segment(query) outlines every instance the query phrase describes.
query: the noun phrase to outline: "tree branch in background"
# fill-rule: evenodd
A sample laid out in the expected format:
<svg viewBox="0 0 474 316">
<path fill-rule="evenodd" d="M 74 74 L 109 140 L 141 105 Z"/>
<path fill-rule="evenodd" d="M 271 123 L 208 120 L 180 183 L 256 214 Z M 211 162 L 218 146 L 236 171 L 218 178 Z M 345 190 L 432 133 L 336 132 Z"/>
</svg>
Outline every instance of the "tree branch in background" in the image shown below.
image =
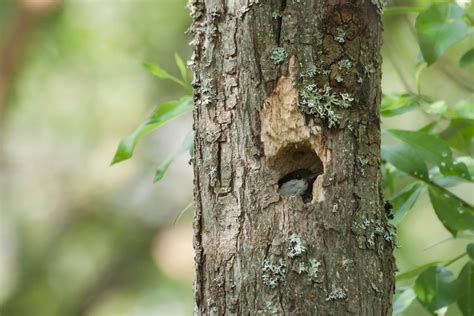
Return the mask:
<svg viewBox="0 0 474 316">
<path fill-rule="evenodd" d="M 40 1 L 32 0 L 21 0 L 17 12 L 17 16 L 13 21 L 4 43 L 0 43 L 3 46 L 0 57 L 0 122 L 4 120 L 6 105 L 6 100 L 13 81 L 17 74 L 31 38 L 37 25 L 43 17 L 58 7 L 62 2 L 62 0 L 44 0 Z"/>
</svg>

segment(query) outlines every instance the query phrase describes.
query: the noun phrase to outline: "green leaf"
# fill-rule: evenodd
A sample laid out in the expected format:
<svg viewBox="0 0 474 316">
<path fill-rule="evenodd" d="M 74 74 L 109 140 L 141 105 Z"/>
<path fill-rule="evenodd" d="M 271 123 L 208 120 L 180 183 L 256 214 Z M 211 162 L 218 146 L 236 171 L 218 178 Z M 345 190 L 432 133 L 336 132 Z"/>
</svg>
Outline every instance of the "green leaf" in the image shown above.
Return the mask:
<svg viewBox="0 0 474 316">
<path fill-rule="evenodd" d="M 438 101 L 421 105 L 421 109 L 425 112 L 429 114 L 433 114 L 435 115 L 442 116 L 446 113 L 447 113 L 449 109 L 448 106 L 445 101 L 441 100 Z"/>
<path fill-rule="evenodd" d="M 416 281 L 415 280 L 414 291 L 418 300 L 426 309 L 433 313 L 438 310 L 455 302 L 457 297 L 457 284 L 453 274 L 450 270 L 442 266 L 434 266 L 428 268 L 420 274 Z"/>
<path fill-rule="evenodd" d="M 181 76 L 183 82 L 187 84 L 189 83 L 189 81 L 187 69 L 185 64 L 181 57 L 176 53 L 175 56 L 175 61 L 177 66 L 178 66 Z"/>
<path fill-rule="evenodd" d="M 442 56 L 448 48 L 465 37 L 468 33 L 469 29 L 464 20 L 464 10 L 458 5 L 454 3 L 435 3 L 426 10 L 418 15 L 415 26 L 421 51 L 425 60 L 429 66 Z"/>
<path fill-rule="evenodd" d="M 170 74 L 157 65 L 155 64 L 150 63 L 146 63 L 142 66 L 148 71 L 152 74 L 161 79 L 167 79 L 171 80 L 185 88 L 187 88 L 187 86 L 185 83 L 174 76 Z"/>
<path fill-rule="evenodd" d="M 474 154 L 474 120 L 460 119 L 454 119 L 450 121 L 450 122 L 448 127 L 439 134 L 441 138 L 443 138 L 449 146 L 462 152 L 470 155 Z"/>
<path fill-rule="evenodd" d="M 422 61 L 419 63 L 417 63 L 415 70 L 415 82 L 416 90 L 419 94 L 421 90 L 421 75 L 423 72 L 427 67 L 428 66 L 426 62 Z M 421 56 L 420 59 L 422 59 Z"/>
<path fill-rule="evenodd" d="M 154 181 L 155 183 L 159 181 L 163 178 L 171 164 L 178 156 L 187 151 L 190 151 L 193 146 L 194 138 L 194 133 L 190 132 L 185 138 L 183 142 L 180 147 L 161 164 L 160 165 L 157 169 L 155 173 Z"/>
<path fill-rule="evenodd" d="M 428 170 L 425 163 L 420 158 L 415 151 L 410 148 L 411 147 L 404 143 L 400 143 L 398 144 L 382 145 L 381 151 L 383 159 L 390 163 L 399 170 L 420 179 L 428 179 Z"/>
<path fill-rule="evenodd" d="M 468 244 L 466 248 L 466 252 L 469 256 L 472 259 L 470 260 L 474 260 L 474 243 L 469 243 L 471 244 Z"/>
<path fill-rule="evenodd" d="M 458 277 L 457 281 L 459 289 L 457 300 L 457 304 L 460 310 L 464 316 L 470 316 L 474 315 L 474 261 L 470 261 L 465 264 Z"/>
<path fill-rule="evenodd" d="M 465 164 L 461 162 L 454 162 L 452 151 L 443 140 L 437 136 L 418 131 L 409 131 L 392 129 L 385 131 L 403 142 L 396 148 L 397 152 L 393 153 L 393 148 L 386 159 L 396 167 L 401 170 L 427 181 L 426 163 L 430 163 L 436 165 L 440 170 L 443 175 L 452 176 L 456 176 L 464 179 L 470 181 L 472 180 Z M 419 161 L 408 162 L 407 158 Z M 384 150 L 382 147 L 382 155 L 384 155 Z M 413 166 L 407 165 L 409 162 Z"/>
<path fill-rule="evenodd" d="M 393 304 L 393 309 L 392 316 L 394 316 L 401 315 L 411 304 L 416 297 L 416 295 L 413 289 L 411 288 L 404 288 L 406 289 L 399 290 L 397 289 L 393 299 L 394 303 Z"/>
<path fill-rule="evenodd" d="M 135 148 L 138 142 L 142 137 L 171 120 L 187 112 L 191 112 L 193 108 L 192 99 L 190 96 L 185 96 L 177 100 L 170 101 L 160 104 L 145 122 L 144 122 L 128 137 L 122 139 L 117 149 L 111 164 L 114 164 L 128 159 L 132 157 Z"/>
<path fill-rule="evenodd" d="M 398 224 L 406 213 L 412 208 L 420 194 L 424 192 L 425 188 L 420 182 L 415 182 L 410 184 L 405 187 L 395 196 L 390 200 L 393 207 L 393 211 L 394 217 L 392 221 L 391 219 L 392 224 Z"/>
<path fill-rule="evenodd" d="M 459 62 L 460 67 L 464 68 L 467 67 L 473 63 L 474 63 L 474 48 L 472 48 L 466 52 L 461 58 Z"/>
<path fill-rule="evenodd" d="M 448 194 L 447 191 L 444 191 L 439 188 L 434 186 L 429 186 L 429 193 L 430 199 L 436 214 L 444 226 L 455 236 L 461 231 L 465 231 L 467 230 L 474 231 L 474 208 L 456 197 L 452 194 Z"/>
<path fill-rule="evenodd" d="M 381 168 L 384 186 L 387 196 L 393 194 L 393 193 L 395 189 L 395 179 L 398 178 L 398 170 L 391 165 L 387 163 L 384 163 Z"/>
<path fill-rule="evenodd" d="M 422 127 L 418 130 L 420 132 L 429 133 L 437 126 L 438 122 L 436 121 L 429 123 Z"/>
<path fill-rule="evenodd" d="M 404 94 L 391 96 L 387 95 L 383 96 L 381 104 L 381 114 L 386 117 L 396 116 L 415 109 L 422 104 L 430 102 L 427 98 L 417 94 L 406 93 Z"/>
<path fill-rule="evenodd" d="M 176 224 L 183 215 L 190 209 L 194 206 L 194 201 L 191 201 L 180 211 L 175 219 L 174 224 Z"/>
<path fill-rule="evenodd" d="M 466 180 L 455 175 L 451 176 L 445 176 L 440 173 L 438 168 L 434 168 L 430 170 L 430 178 L 432 182 L 441 187 L 452 187 L 458 185 Z M 462 162 L 467 168 L 468 172 L 473 179 L 474 177 L 474 158 L 466 156 L 456 157 L 456 162 Z"/>
<path fill-rule="evenodd" d="M 435 266 L 441 263 L 441 261 L 434 261 L 436 262 L 431 262 L 418 267 L 412 270 L 397 274 L 395 278 L 397 283 L 398 282 L 409 280 L 416 277 L 423 271 L 430 267 Z"/>
<path fill-rule="evenodd" d="M 452 112 L 449 113 L 449 118 L 462 118 L 467 119 L 474 120 L 474 94 L 471 95 L 471 96 L 466 99 L 460 101 L 452 107 Z"/>
</svg>

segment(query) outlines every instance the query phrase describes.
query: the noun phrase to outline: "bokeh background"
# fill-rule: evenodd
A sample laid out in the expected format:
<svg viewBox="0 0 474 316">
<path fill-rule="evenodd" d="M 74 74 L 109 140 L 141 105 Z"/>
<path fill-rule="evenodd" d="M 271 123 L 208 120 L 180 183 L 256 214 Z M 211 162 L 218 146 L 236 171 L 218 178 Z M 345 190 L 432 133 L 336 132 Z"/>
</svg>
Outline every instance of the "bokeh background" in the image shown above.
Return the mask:
<svg viewBox="0 0 474 316">
<path fill-rule="evenodd" d="M 172 73 L 178 74 L 174 61 L 175 51 L 185 58 L 191 56 L 186 31 L 190 22 L 185 0 L 0 0 L 0 316 L 119 315 L 190 315 L 192 310 L 193 253 L 192 246 L 192 208 L 176 221 L 181 210 L 192 201 L 192 170 L 186 155 L 177 159 L 162 182 L 153 185 L 153 170 L 179 145 L 191 127 L 191 115 L 185 115 L 143 139 L 131 160 L 114 166 L 109 166 L 119 140 L 130 133 L 159 102 L 179 97 L 182 91 L 171 82 L 159 81 L 143 69 L 143 62 L 157 63 Z M 427 262 L 452 258 L 464 251 L 467 240 L 446 241 L 438 245 L 432 245 L 450 236 L 435 216 L 427 197 L 423 196 L 399 226 L 399 247 L 396 252 L 399 270 L 405 271 Z M 415 65 L 418 49 L 413 28 L 413 15 L 385 16 L 383 59 L 383 91 L 388 94 L 415 90 Z M 460 55 L 473 45 L 472 38 L 453 46 L 443 59 L 422 74 L 421 89 L 424 94 L 453 103 L 472 94 L 474 85 L 473 68 L 461 69 L 456 65 Z M 421 127 L 430 121 L 429 115 L 421 112 L 411 112 L 385 121 L 383 126 L 410 129 Z M 470 203 L 474 202 L 473 187 L 459 186 L 452 189 Z M 405 314 L 422 316 L 427 314 L 416 302 Z M 391 5 L 429 5 L 427 1 L 400 1 Z M 456 273 L 465 261 L 460 261 L 452 267 Z M 459 315 L 455 307 L 447 315 Z"/>
</svg>

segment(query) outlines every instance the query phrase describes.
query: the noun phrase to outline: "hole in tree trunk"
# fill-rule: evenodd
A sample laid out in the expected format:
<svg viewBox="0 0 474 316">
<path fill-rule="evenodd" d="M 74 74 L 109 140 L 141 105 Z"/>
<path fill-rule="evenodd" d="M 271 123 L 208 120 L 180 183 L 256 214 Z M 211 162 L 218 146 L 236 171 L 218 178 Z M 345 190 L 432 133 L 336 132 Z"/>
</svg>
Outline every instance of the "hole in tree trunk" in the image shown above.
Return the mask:
<svg viewBox="0 0 474 316">
<path fill-rule="evenodd" d="M 309 144 L 295 143 L 287 146 L 279 150 L 277 155 L 272 160 L 271 167 L 279 172 L 278 189 L 279 193 L 286 196 L 291 195 L 301 196 L 305 203 L 311 202 L 313 194 L 313 184 L 317 176 L 321 175 L 324 171 L 322 162 L 316 154 Z"/>
</svg>

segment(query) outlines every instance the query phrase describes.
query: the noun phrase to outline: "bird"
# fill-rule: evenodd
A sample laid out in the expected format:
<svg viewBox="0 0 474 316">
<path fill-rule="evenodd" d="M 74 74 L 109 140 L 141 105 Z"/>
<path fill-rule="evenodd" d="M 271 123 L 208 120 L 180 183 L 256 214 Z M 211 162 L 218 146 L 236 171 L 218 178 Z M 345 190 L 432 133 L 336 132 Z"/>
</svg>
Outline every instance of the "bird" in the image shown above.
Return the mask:
<svg viewBox="0 0 474 316">
<path fill-rule="evenodd" d="M 289 196 L 301 196 L 306 204 L 312 200 L 312 190 L 313 184 L 316 179 L 318 174 L 307 169 L 298 169 L 283 176 L 278 182 L 279 191 L 280 195 Z"/>
</svg>

